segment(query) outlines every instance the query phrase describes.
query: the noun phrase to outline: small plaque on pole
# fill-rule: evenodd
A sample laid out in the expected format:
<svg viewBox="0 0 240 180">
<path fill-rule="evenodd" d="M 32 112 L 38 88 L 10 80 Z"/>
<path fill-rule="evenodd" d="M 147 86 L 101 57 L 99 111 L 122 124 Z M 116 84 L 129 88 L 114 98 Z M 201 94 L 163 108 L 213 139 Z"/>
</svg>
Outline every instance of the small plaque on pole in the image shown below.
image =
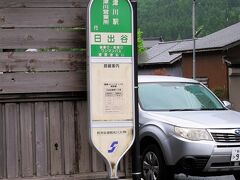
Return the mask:
<svg viewBox="0 0 240 180">
<path fill-rule="evenodd" d="M 92 145 L 104 158 L 108 168 L 110 178 L 117 178 L 117 168 L 120 160 L 129 149 L 133 143 L 135 135 L 134 86 L 133 37 L 133 13 L 131 3 L 127 0 L 91 0 L 88 9 L 88 88 L 90 141 Z"/>
</svg>

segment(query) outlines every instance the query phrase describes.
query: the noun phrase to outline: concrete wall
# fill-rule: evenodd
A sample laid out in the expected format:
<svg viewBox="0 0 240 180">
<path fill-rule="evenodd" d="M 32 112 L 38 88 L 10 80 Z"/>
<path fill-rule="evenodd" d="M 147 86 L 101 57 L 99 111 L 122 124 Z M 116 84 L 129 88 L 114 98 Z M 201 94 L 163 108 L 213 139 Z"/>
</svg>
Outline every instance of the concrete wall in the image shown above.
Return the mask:
<svg viewBox="0 0 240 180">
<path fill-rule="evenodd" d="M 240 111 L 240 98 L 239 94 L 240 90 L 240 45 L 228 50 L 227 53 L 226 59 L 231 63 L 229 69 L 229 98 L 232 104 L 233 104 L 233 108 L 238 111 Z"/>
<path fill-rule="evenodd" d="M 230 97 L 229 97 L 231 104 L 232 102 L 233 108 L 234 109 L 238 111 L 240 111 L 240 98 L 239 94 L 240 90 L 240 67 L 238 68 L 229 68 L 229 93 Z"/>
</svg>

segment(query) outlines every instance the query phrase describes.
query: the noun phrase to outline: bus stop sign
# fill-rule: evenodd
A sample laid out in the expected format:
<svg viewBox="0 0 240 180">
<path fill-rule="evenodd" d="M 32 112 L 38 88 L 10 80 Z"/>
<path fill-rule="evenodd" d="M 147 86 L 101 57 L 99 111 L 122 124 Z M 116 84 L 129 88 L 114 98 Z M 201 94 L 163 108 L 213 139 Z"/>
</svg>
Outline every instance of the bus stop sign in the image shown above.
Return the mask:
<svg viewBox="0 0 240 180">
<path fill-rule="evenodd" d="M 129 0 L 91 0 L 88 9 L 88 89 L 89 117 L 90 141 L 92 145 L 104 158 L 108 168 L 110 178 L 117 178 L 117 168 L 120 160 L 129 149 L 133 143 L 135 135 L 134 87 L 133 36 L 133 14 L 132 7 Z"/>
</svg>

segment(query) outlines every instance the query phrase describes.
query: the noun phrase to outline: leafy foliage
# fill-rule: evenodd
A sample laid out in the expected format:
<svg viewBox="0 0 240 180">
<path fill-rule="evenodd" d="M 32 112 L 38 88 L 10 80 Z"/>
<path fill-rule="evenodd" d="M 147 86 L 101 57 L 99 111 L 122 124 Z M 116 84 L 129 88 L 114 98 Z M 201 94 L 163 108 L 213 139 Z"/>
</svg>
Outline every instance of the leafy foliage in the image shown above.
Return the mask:
<svg viewBox="0 0 240 180">
<path fill-rule="evenodd" d="M 192 37 L 192 0 L 138 0 L 138 20 L 139 26 L 143 32 L 143 37 L 158 37 L 162 36 L 164 40 L 188 39 Z M 198 35 L 199 37 L 204 36 L 231 25 L 240 21 L 240 0 L 196 0 L 196 30 L 202 29 L 200 34 Z"/>
<path fill-rule="evenodd" d="M 144 52 L 144 48 L 142 36 L 143 32 L 139 29 L 141 28 L 138 28 L 137 36 L 138 48 L 138 53 L 139 55 L 143 53 Z"/>
</svg>

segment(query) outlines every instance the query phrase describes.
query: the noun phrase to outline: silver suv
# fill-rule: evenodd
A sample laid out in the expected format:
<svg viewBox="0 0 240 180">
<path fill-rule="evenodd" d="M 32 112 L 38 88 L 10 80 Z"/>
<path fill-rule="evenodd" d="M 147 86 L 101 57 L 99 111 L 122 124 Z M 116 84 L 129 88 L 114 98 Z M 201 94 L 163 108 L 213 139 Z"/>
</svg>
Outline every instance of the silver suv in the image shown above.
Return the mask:
<svg viewBox="0 0 240 180">
<path fill-rule="evenodd" d="M 200 176 L 233 174 L 236 180 L 240 180 L 240 113 L 235 111 L 229 110 L 230 103 L 222 102 L 207 88 L 202 84 L 195 80 L 175 77 L 153 76 L 139 76 L 139 102 L 140 106 L 139 110 L 140 126 L 140 140 L 143 178 L 146 180 L 169 180 L 174 179 L 174 173 L 184 173 L 188 175 L 196 175 Z"/>
</svg>

